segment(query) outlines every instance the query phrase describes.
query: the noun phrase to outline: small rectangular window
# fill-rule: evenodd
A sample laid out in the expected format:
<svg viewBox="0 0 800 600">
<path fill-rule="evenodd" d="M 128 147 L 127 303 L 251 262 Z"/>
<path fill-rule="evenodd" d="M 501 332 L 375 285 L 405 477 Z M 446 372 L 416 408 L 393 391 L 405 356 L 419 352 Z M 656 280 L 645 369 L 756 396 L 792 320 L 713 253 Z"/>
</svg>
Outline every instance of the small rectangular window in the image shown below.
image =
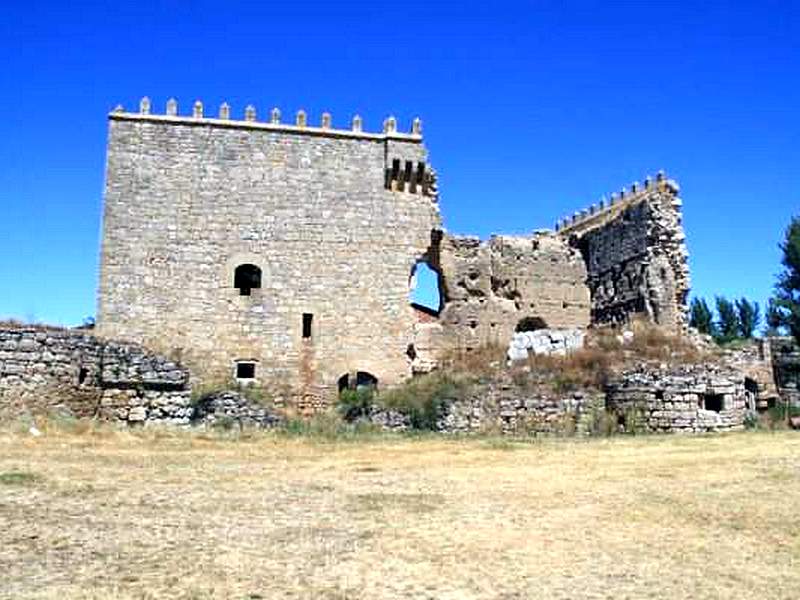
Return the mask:
<svg viewBox="0 0 800 600">
<path fill-rule="evenodd" d="M 256 365 L 252 362 L 238 362 L 236 365 L 236 379 L 255 379 L 255 371 Z"/>
<path fill-rule="evenodd" d="M 309 313 L 304 313 L 302 321 L 302 336 L 304 339 L 308 339 L 312 337 L 312 330 L 313 314 Z"/>
</svg>

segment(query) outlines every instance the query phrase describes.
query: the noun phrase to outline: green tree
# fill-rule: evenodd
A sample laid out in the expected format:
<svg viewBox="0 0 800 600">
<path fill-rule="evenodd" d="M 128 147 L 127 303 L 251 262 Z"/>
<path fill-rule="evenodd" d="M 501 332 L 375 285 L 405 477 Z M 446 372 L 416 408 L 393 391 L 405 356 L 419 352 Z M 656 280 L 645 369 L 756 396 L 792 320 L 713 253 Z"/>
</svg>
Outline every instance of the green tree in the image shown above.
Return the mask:
<svg viewBox="0 0 800 600">
<path fill-rule="evenodd" d="M 775 290 L 775 304 L 777 315 L 777 321 L 790 332 L 800 344 L 800 217 L 794 217 L 786 230 L 784 242 L 780 246 L 783 253 L 782 263 L 783 271 L 779 274 Z"/>
<path fill-rule="evenodd" d="M 712 312 L 704 298 L 693 298 L 690 307 L 690 326 L 696 329 L 702 334 L 715 335 L 715 326 Z"/>
<path fill-rule="evenodd" d="M 765 336 L 775 336 L 780 335 L 783 325 L 780 311 L 777 305 L 775 298 L 769 298 L 765 313 L 765 318 L 766 324 L 764 332 Z"/>
<path fill-rule="evenodd" d="M 760 307 L 757 302 L 751 302 L 743 297 L 736 301 L 735 305 L 738 317 L 739 335 L 745 339 L 752 339 L 753 336 L 761 321 Z"/>
<path fill-rule="evenodd" d="M 718 317 L 716 328 L 716 338 L 718 342 L 725 343 L 737 339 L 740 329 L 739 318 L 734 303 L 723 296 L 718 296 L 715 298 Z"/>
</svg>

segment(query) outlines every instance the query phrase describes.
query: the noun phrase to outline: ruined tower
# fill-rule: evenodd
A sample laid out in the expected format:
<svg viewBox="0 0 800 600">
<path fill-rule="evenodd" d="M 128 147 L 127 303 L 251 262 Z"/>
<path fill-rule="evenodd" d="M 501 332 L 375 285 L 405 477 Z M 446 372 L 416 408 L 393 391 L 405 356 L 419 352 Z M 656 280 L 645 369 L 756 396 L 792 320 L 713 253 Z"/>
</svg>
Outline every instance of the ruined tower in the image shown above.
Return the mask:
<svg viewBox="0 0 800 600">
<path fill-rule="evenodd" d="M 417 260 L 429 250 L 432 232 L 441 228 L 434 177 L 428 162 L 418 119 L 407 133 L 399 132 L 394 118 L 387 119 L 380 133 L 365 132 L 357 115 L 347 129 L 334 128 L 330 114 L 323 114 L 319 126 L 311 126 L 302 110 L 291 124 L 283 122 L 277 108 L 261 120 L 252 106 L 245 108 L 243 120 L 234 120 L 226 103 L 212 119 L 199 101 L 189 116 L 179 115 L 176 101 L 168 101 L 165 114 L 154 114 L 145 98 L 136 114 L 118 109 L 110 113 L 98 311 L 99 334 L 142 343 L 158 351 L 175 354 L 206 381 L 238 379 L 285 387 L 291 395 L 311 405 L 341 386 L 377 380 L 390 385 L 410 374 L 410 360 L 406 353 L 416 316 L 408 301 L 410 275 Z"/>
</svg>

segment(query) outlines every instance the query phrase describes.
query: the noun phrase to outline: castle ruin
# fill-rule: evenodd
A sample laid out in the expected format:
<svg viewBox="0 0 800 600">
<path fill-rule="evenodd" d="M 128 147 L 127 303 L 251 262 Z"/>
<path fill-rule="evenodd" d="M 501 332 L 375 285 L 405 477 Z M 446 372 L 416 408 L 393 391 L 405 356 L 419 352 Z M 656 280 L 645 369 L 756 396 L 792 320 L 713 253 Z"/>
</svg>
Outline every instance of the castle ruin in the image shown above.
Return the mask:
<svg viewBox="0 0 800 600">
<path fill-rule="evenodd" d="M 299 404 L 312 408 L 327 405 L 340 389 L 363 383 L 390 386 L 433 366 L 443 351 L 507 343 L 514 332 L 530 324 L 552 328 L 584 328 L 594 324 L 622 322 L 640 314 L 671 330 L 685 329 L 689 278 L 678 185 L 661 173 L 559 222 L 553 230 L 539 230 L 528 236 L 495 236 L 486 241 L 445 232 L 439 211 L 436 176 L 423 143 L 421 121 L 415 120 L 407 134 L 389 117 L 378 134 L 365 131 L 357 115 L 348 129 L 335 128 L 328 113 L 314 126 L 302 110 L 287 124 L 276 108 L 261 120 L 252 106 L 246 107 L 242 121 L 233 119 L 227 103 L 211 118 L 198 101 L 189 115 L 180 115 L 175 100 L 168 101 L 165 114 L 154 114 L 146 97 L 135 114 L 119 108 L 110 114 L 97 323 L 99 335 L 130 341 L 181 359 L 198 379 L 269 383 L 286 387 Z M 424 262 L 438 275 L 441 300 L 438 307 L 417 307 L 408 300 L 416 269 Z"/>
</svg>

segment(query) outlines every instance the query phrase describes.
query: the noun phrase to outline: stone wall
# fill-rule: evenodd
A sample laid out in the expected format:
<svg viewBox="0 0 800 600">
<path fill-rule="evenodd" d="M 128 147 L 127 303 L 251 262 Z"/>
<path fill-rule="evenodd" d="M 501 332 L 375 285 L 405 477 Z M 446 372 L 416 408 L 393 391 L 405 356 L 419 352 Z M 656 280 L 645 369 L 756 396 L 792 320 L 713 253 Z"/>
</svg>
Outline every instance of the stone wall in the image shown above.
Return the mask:
<svg viewBox="0 0 800 600">
<path fill-rule="evenodd" d="M 442 342 L 448 348 L 472 349 L 485 345 L 505 346 L 522 320 L 537 318 L 550 328 L 583 328 L 589 325 L 590 296 L 586 283 L 587 274 L 582 255 L 554 233 L 541 232 L 529 237 L 495 236 L 483 243 L 477 238 L 445 235 L 441 244 L 440 263 L 444 286 L 445 305 L 441 314 Z"/>
<path fill-rule="evenodd" d="M 229 107 L 210 119 L 197 104 L 191 117 L 178 115 L 176 104 L 168 104 L 166 116 L 151 114 L 149 100 L 135 114 L 118 111 L 110 114 L 97 330 L 104 336 L 134 340 L 163 353 L 179 353 L 195 375 L 207 381 L 232 379 L 239 363 L 255 366 L 255 382 L 291 388 L 300 405 L 321 407 L 335 395 L 338 382 L 349 374 L 370 373 L 383 385 L 395 384 L 411 374 L 411 360 L 407 354 L 417 320 L 409 301 L 409 278 L 415 262 L 429 250 L 432 232 L 440 227 L 435 183 L 416 120 L 410 134 L 399 133 L 394 119 L 387 119 L 382 133 L 363 132 L 360 119 L 354 119 L 352 129 L 334 129 L 327 114 L 318 128 L 309 124 L 304 112 L 287 125 L 275 111 L 262 121 L 249 106 L 243 121 L 231 120 Z M 259 267 L 262 281 L 245 296 L 235 285 L 236 267 L 247 263 Z"/>
<path fill-rule="evenodd" d="M 790 402 L 796 406 L 800 406 L 800 348 L 792 337 L 773 337 L 769 339 L 775 379 L 781 399 L 786 402 Z"/>
<path fill-rule="evenodd" d="M 151 354 L 138 345 L 107 341 L 81 331 L 22 327 L 0 329 L 0 417 L 58 410 L 77 417 L 96 417 L 129 422 L 157 421 L 180 424 L 188 423 L 192 413 L 188 372 L 172 360 Z"/>
<path fill-rule="evenodd" d="M 655 180 L 647 179 L 644 186 L 634 185 L 631 192 L 623 191 L 620 196 L 613 195 L 609 203 L 604 202 L 557 224 L 559 233 L 582 252 L 585 259 L 592 301 L 591 320 L 594 324 L 627 322 L 634 315 L 643 315 L 658 324 L 680 331 L 687 327 L 687 299 L 690 287 L 688 257 L 683 229 L 678 185 L 661 174 Z"/>
<path fill-rule="evenodd" d="M 698 432 L 743 429 L 746 410 L 744 374 L 728 368 L 705 365 L 664 368 L 650 365 L 642 365 L 637 369 L 628 371 L 609 383 L 606 390 L 606 404 L 608 409 L 617 414 L 621 426 L 630 431 L 669 432 Z"/>
</svg>

